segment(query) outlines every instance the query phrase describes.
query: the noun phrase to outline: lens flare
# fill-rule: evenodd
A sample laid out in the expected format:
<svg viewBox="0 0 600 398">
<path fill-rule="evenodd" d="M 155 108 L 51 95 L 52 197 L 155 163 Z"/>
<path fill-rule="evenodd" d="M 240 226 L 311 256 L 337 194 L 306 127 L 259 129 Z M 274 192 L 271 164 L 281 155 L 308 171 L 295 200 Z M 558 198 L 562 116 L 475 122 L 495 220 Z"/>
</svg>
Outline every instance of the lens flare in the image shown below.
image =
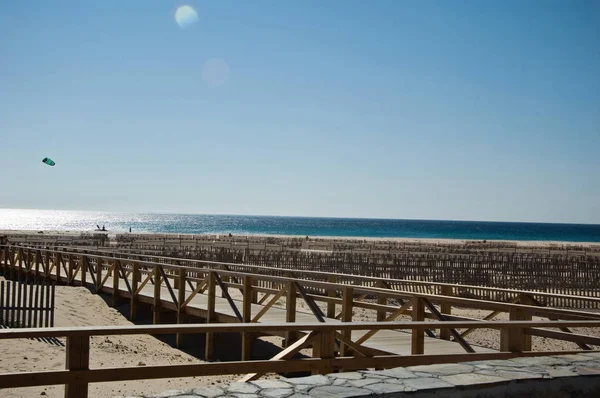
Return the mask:
<svg viewBox="0 0 600 398">
<path fill-rule="evenodd" d="M 198 15 L 192 6 L 185 5 L 177 8 L 175 12 L 175 16 L 174 17 L 177 24 L 183 29 L 188 27 L 194 24 L 198 19 Z"/>
</svg>

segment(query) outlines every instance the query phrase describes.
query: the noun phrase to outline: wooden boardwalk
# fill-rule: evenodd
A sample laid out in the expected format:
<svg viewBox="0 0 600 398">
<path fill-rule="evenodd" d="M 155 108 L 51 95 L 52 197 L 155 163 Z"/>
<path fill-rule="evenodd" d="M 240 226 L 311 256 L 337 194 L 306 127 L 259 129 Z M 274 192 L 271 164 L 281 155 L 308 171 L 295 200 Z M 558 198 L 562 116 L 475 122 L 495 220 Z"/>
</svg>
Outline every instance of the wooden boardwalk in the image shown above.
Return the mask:
<svg viewBox="0 0 600 398">
<path fill-rule="evenodd" d="M 180 259 L 119 257 L 104 253 L 91 254 L 62 249 L 56 250 L 0 245 L 0 272 L 12 279 L 17 278 L 54 280 L 67 285 L 84 285 L 93 292 L 111 294 L 113 306 L 128 300 L 131 320 L 136 318 L 140 305 L 151 309 L 154 325 L 87 328 L 16 329 L 0 331 L 0 339 L 66 336 L 66 371 L 0 374 L 0 388 L 40 385 L 66 384 L 65 396 L 69 398 L 86 397 L 88 383 L 139 379 L 246 373 L 242 381 L 254 380 L 269 372 L 297 372 L 328 373 L 369 368 L 383 369 L 392 367 L 559 354 L 559 352 L 533 352 L 531 342 L 533 335 L 575 343 L 580 350 L 560 352 L 571 353 L 599 351 L 600 337 L 573 332 L 570 328 L 600 328 L 600 313 L 548 307 L 538 300 L 553 294 L 524 291 L 508 290 L 510 302 L 499 302 L 458 296 L 462 285 L 436 284 L 437 292 L 396 290 L 391 288 L 389 280 L 329 273 L 277 270 L 277 274 L 265 267 L 219 263 L 185 264 Z M 99 368 L 89 369 L 90 336 L 129 334 L 176 334 L 178 346 L 184 334 L 202 333 L 205 337 L 205 359 L 213 359 L 214 336 L 218 333 L 233 333 L 241 336 L 241 361 L 204 363 L 195 365 Z M 256 339 L 266 335 L 284 337 L 284 349 L 269 360 L 252 358 L 252 347 Z M 499 351 L 475 346 L 464 340 L 468 334 L 477 329 L 494 329 L 499 331 Z M 482 319 L 467 318 L 452 314 L 452 305 L 491 311 Z M 371 311 L 378 322 L 362 322 L 354 317 L 356 309 Z M 584 300 L 600 305 L 600 298 L 567 296 L 569 300 Z M 309 348 L 312 358 L 296 358 L 296 353 Z M 489 322 L 501 313 L 508 314 L 509 321 Z M 534 321 L 533 317 L 549 319 Z M 299 302 L 309 309 L 299 308 Z"/>
<path fill-rule="evenodd" d="M 207 291 L 197 291 L 198 283 L 182 283 L 184 289 L 174 288 L 163 283 L 155 284 L 151 273 L 145 276 L 149 281 L 138 288 L 135 297 L 136 302 L 152 306 L 155 323 L 161 323 L 161 315 L 170 312 L 178 313 L 181 306 L 173 295 L 183 298 L 187 298 L 187 302 L 181 313 L 206 320 L 211 318 L 213 322 L 229 323 L 243 321 L 240 317 L 243 313 L 239 309 L 244 307 L 243 295 L 235 288 L 227 288 L 230 301 L 223 297 L 223 288 L 218 284 L 214 289 L 214 315 L 208 315 L 211 296 Z M 45 256 L 40 251 L 35 258 L 30 258 L 29 254 L 22 253 L 13 265 L 13 269 L 29 269 L 33 274 L 37 272 L 65 284 L 85 285 L 92 290 L 113 295 L 113 305 L 122 300 L 132 300 L 131 286 L 135 285 L 132 272 L 117 272 L 118 278 L 114 278 L 110 260 L 104 263 L 108 259 L 95 258 L 95 269 L 93 269 L 93 256 L 87 262 L 87 267 L 83 267 L 83 260 L 77 261 L 73 255 L 64 255 L 59 257 Z M 372 350 L 372 353 L 385 354 L 412 355 L 412 333 L 396 330 L 382 330 L 375 333 L 362 330 L 354 330 L 348 337 L 353 341 L 360 341 L 367 333 L 362 346 Z M 289 309 L 285 303 L 291 296 L 282 295 L 276 302 L 258 304 L 258 297 L 265 298 L 268 293 L 255 293 L 254 302 L 248 305 L 245 315 L 246 321 L 251 322 L 257 318 L 256 322 L 276 324 L 289 321 Z M 465 354 L 465 350 L 459 343 L 434 337 L 424 336 L 422 345 L 424 354 Z M 293 315 L 293 322 L 304 323 L 319 321 L 327 323 L 340 323 L 339 319 L 323 316 L 319 319 L 313 312 L 295 308 Z M 474 352 L 496 352 L 488 348 L 472 346 Z M 299 332 L 288 345 L 303 335 Z M 131 315 L 135 317 L 136 308 L 132 308 Z M 92 277 L 95 272 L 97 279 L 93 282 Z M 2 263 L 7 266 L 6 255 Z M 100 278 L 104 279 L 104 283 L 97 283 Z M 182 316 L 177 323 L 184 323 Z M 316 305 L 310 300 L 307 305 Z M 276 333 L 285 338 L 285 333 Z M 113 283 L 105 283 L 108 279 Z M 411 315 L 409 310 L 406 315 Z"/>
</svg>

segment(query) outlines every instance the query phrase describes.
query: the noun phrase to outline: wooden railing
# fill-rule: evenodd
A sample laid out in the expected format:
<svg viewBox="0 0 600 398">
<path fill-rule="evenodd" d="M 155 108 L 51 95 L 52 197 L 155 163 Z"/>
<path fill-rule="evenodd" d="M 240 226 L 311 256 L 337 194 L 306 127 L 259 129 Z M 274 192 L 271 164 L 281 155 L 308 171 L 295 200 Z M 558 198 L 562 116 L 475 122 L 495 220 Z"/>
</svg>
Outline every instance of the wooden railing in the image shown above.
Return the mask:
<svg viewBox="0 0 600 398">
<path fill-rule="evenodd" d="M 370 368 L 381 369 L 395 367 L 482 360 L 507 359 L 519 356 L 530 356 L 572 354 L 578 351 L 537 352 L 523 351 L 523 343 L 529 335 L 546 335 L 548 328 L 560 328 L 577 327 L 600 328 L 600 321 L 582 321 L 443 322 L 386 322 L 326 324 L 322 323 L 240 324 L 203 324 L 62 328 L 0 330 L 0 339 L 66 337 L 66 370 L 8 373 L 0 374 L 0 389 L 46 385 L 65 385 L 65 398 L 87 398 L 88 383 L 164 378 L 201 376 L 227 374 L 247 374 L 242 380 L 252 380 L 263 374 L 273 372 L 280 373 L 295 372 L 330 373 L 337 371 Z M 283 355 L 277 356 L 270 360 L 254 360 L 186 365 L 171 365 L 136 367 L 123 367 L 90 369 L 90 336 L 146 334 L 150 335 L 200 333 L 237 333 L 246 334 L 269 333 L 299 333 L 308 332 L 303 339 L 282 351 Z M 335 348 L 337 341 L 348 342 L 346 335 L 355 330 L 411 329 L 413 345 L 422 344 L 421 337 L 426 328 L 441 328 L 494 329 L 499 330 L 503 339 L 509 342 L 507 352 L 453 354 L 449 355 L 372 355 L 363 351 L 360 344 L 351 344 L 355 356 L 336 356 Z M 568 338 L 587 344 L 600 345 L 600 338 L 575 335 Z M 290 359 L 292 355 L 307 347 L 312 347 L 312 358 Z"/>
<path fill-rule="evenodd" d="M 339 273 L 305 270 L 299 271 L 295 269 L 234 263 L 220 262 L 179 258 L 142 254 L 126 253 L 103 250 L 84 250 L 67 247 L 59 247 L 58 250 L 68 253 L 89 254 L 165 264 L 177 265 L 189 267 L 219 269 L 267 275 L 282 276 L 293 274 L 300 279 L 308 279 L 316 281 L 339 283 L 344 285 L 373 286 L 382 287 L 394 290 L 443 295 L 449 294 L 455 296 L 502 302 L 511 302 L 518 296 L 527 295 L 542 305 L 557 307 L 580 308 L 600 310 L 600 297 L 595 297 L 526 290 L 434 282 L 402 279 L 385 278 Z M 326 295 L 325 291 L 320 293 Z M 600 285 L 598 289 L 600 293 Z"/>
</svg>

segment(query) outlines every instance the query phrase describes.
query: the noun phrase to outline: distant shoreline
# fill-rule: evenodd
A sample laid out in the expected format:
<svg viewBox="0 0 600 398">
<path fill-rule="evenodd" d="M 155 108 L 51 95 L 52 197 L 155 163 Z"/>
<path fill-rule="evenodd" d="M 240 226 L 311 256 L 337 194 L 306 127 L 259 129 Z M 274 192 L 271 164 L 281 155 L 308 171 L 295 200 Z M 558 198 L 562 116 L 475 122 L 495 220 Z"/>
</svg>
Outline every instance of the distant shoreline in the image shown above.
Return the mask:
<svg viewBox="0 0 600 398">
<path fill-rule="evenodd" d="M 482 240 L 474 239 L 428 238 L 382 237 L 338 236 L 329 236 L 309 235 L 309 240 L 313 241 L 317 240 L 328 241 L 340 241 L 355 242 L 359 241 L 370 242 L 377 242 L 412 243 L 426 245 L 457 245 L 474 244 L 479 243 L 484 244 Z M 570 246 L 589 247 L 600 247 L 600 242 L 547 241 L 533 240 L 501 240 L 487 239 L 485 241 L 488 246 L 503 245 L 510 245 L 520 247 L 566 247 Z M 43 230 L 43 234 L 38 233 L 41 230 L 10 230 L 4 229 L 0 231 L 0 235 L 11 235 L 24 234 L 34 236 L 79 236 L 82 234 L 107 234 L 112 240 L 118 235 L 129 235 L 126 231 L 121 232 L 103 231 L 75 231 Z M 133 231 L 131 236 L 143 236 L 168 237 L 173 238 L 181 236 L 188 237 L 201 236 L 227 238 L 229 233 L 181 233 L 137 232 Z M 234 240 L 242 240 L 246 238 L 261 239 L 305 239 L 306 235 L 272 234 L 232 234 Z"/>
</svg>

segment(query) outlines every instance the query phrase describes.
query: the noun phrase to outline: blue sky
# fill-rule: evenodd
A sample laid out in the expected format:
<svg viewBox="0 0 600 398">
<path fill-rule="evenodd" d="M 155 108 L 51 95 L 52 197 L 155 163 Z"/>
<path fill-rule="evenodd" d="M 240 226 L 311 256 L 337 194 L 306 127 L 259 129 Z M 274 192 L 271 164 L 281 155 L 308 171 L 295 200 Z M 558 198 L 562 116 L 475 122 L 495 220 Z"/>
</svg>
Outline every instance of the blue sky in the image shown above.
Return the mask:
<svg viewBox="0 0 600 398">
<path fill-rule="evenodd" d="M 22 1 L 0 2 L 0 207 L 91 210 L 520 221 L 600 223 L 600 2 L 594 1 L 271 1 Z M 173 19 L 176 8 L 190 4 L 199 15 L 196 23 L 182 30 Z M 218 81 L 207 79 L 206 63 L 217 63 Z M 46 155 L 57 161 L 53 169 L 40 163 Z"/>
</svg>

